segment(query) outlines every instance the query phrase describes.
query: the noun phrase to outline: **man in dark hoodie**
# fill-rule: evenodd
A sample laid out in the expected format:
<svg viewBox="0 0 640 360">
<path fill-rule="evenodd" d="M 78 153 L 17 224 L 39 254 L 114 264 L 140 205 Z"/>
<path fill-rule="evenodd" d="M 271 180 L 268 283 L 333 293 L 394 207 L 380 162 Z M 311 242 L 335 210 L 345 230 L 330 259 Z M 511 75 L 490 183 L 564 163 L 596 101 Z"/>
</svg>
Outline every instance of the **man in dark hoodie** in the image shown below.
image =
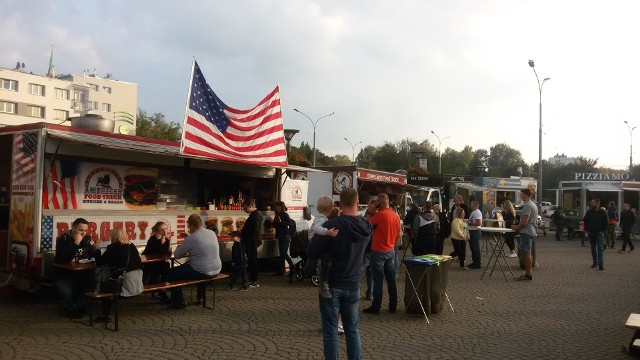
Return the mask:
<svg viewBox="0 0 640 360">
<path fill-rule="evenodd" d="M 340 192 L 341 215 L 334 219 L 327 221 L 322 225 L 326 228 L 334 228 L 339 230 L 337 237 L 330 237 L 315 235 L 308 250 L 308 255 L 313 258 L 317 258 L 327 252 L 332 260 L 328 275 L 329 288 L 332 295 L 331 299 L 319 298 L 323 332 L 324 355 L 326 359 L 338 359 L 338 315 L 341 314 L 346 340 L 348 359 L 358 359 L 362 358 L 358 325 L 358 315 L 362 260 L 365 249 L 372 233 L 372 226 L 368 221 L 358 214 L 358 191 L 349 187 Z"/>
<path fill-rule="evenodd" d="M 414 245 L 413 254 L 417 256 L 428 254 L 435 254 L 437 237 L 439 230 L 439 218 L 432 210 L 432 204 L 430 201 L 426 201 L 423 207 L 423 212 L 416 216 L 412 228 L 412 237 Z"/>
<path fill-rule="evenodd" d="M 76 318 L 82 317 L 86 301 L 85 292 L 89 291 L 93 286 L 93 281 L 94 275 L 92 271 L 76 271 L 61 269 L 56 269 L 57 280 L 56 284 L 61 298 L 66 302 L 62 314 Z M 87 233 L 89 226 L 88 221 L 82 218 L 77 218 L 72 224 L 71 230 L 64 233 L 56 240 L 56 251 L 54 263 L 59 264 L 67 264 L 81 260 L 92 258 L 97 245 Z"/>
<path fill-rule="evenodd" d="M 592 258 L 593 262 L 591 268 L 599 267 L 600 270 L 604 270 L 603 263 L 604 239 L 604 233 L 607 229 L 609 219 L 606 211 L 600 208 L 600 200 L 597 198 L 593 198 L 590 203 L 590 207 L 585 214 L 583 219 L 584 223 L 584 230 L 588 237 L 591 246 Z"/>
</svg>

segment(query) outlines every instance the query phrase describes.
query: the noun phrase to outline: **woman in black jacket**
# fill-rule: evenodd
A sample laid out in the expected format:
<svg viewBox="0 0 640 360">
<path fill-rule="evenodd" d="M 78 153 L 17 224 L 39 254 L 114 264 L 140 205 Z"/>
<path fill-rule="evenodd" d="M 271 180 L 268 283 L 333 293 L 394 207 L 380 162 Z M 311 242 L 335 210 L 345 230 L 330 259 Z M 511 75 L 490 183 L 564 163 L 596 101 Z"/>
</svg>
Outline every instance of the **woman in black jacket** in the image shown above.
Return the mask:
<svg viewBox="0 0 640 360">
<path fill-rule="evenodd" d="M 166 236 L 166 231 L 167 227 L 166 223 L 159 221 L 152 228 L 152 234 L 147 243 L 142 255 L 157 255 L 169 257 L 172 253 L 170 240 Z M 156 284 L 166 280 L 166 275 L 169 269 L 169 264 L 166 260 L 161 262 L 152 262 L 144 265 L 144 270 L 147 275 L 149 284 Z M 159 295 L 161 303 L 169 304 L 170 300 L 164 291 L 160 291 Z"/>
<path fill-rule="evenodd" d="M 291 239 L 291 235 L 289 231 L 290 216 L 288 215 L 285 203 L 281 201 L 277 201 L 274 206 L 275 214 L 273 224 L 275 228 L 279 246 L 279 254 L 278 267 L 275 276 L 282 276 L 284 273 L 284 265 L 285 261 L 289 264 L 289 269 L 293 269 L 293 262 L 288 252 Z M 290 271 L 290 281 L 294 272 Z"/>
<path fill-rule="evenodd" d="M 111 278 L 116 278 L 124 273 L 124 280 L 120 296 L 127 297 L 139 295 L 143 291 L 142 274 L 143 276 L 141 259 L 136 246 L 131 243 L 125 231 L 120 228 L 115 228 L 111 230 L 111 244 L 107 246 L 106 250 L 102 255 L 99 250 L 95 250 L 96 266 L 109 266 Z M 105 322 L 110 320 L 110 315 L 111 299 L 103 299 L 103 316 L 95 319 L 98 322 Z"/>
</svg>

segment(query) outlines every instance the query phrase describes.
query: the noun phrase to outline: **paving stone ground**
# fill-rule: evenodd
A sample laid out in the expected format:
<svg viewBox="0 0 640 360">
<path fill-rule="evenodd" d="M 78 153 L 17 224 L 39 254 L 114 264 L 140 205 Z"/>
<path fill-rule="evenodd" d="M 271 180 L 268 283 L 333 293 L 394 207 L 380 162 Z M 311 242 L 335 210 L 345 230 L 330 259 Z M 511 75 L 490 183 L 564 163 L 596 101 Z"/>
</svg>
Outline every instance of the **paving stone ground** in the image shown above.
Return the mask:
<svg viewBox="0 0 640 360">
<path fill-rule="evenodd" d="M 429 325 L 422 315 L 405 314 L 403 306 L 405 274 L 399 274 L 399 310 L 394 315 L 385 311 L 386 295 L 381 316 L 360 313 L 360 328 L 364 359 L 629 359 L 620 346 L 628 343 L 633 332 L 623 326 L 630 312 L 640 312 L 640 251 L 624 255 L 610 249 L 605 252 L 605 271 L 591 269 L 590 249 L 576 240 L 556 242 L 551 234 L 538 240 L 538 267 L 534 271 L 534 282 L 505 281 L 499 271 L 480 281 L 481 270 L 463 270 L 454 264 L 450 268 L 447 292 L 451 299 L 455 312 L 446 307 L 441 313 L 431 315 Z M 148 294 L 124 301 L 119 332 L 105 330 L 99 325 L 92 327 L 58 316 L 55 299 L 32 296 L 0 297 L 0 359 L 318 359 L 322 358 L 322 338 L 316 288 L 308 280 L 290 285 L 284 277 L 274 277 L 265 272 L 260 274 L 260 287 L 243 292 L 218 290 L 215 311 L 193 306 L 177 311 L 167 310 Z M 522 274 L 515 259 L 508 259 L 516 275 Z M 342 336 L 340 342 L 341 358 L 346 358 L 346 347 Z M 360 309 L 369 306 L 369 301 L 361 300 Z M 451 251 L 451 245 L 447 242 L 445 252 Z M 483 254 L 483 262 L 488 260 L 489 254 Z"/>
</svg>

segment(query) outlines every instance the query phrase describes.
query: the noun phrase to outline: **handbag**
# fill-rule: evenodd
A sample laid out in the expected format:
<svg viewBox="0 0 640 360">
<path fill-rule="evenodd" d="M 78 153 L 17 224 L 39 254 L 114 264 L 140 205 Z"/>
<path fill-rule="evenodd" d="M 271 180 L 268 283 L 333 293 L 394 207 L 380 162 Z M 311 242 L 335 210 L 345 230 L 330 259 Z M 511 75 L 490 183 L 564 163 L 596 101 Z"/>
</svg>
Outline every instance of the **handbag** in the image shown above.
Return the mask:
<svg viewBox="0 0 640 360">
<path fill-rule="evenodd" d="M 119 294 L 121 293 L 124 282 L 125 277 L 126 269 L 128 265 L 130 257 L 130 250 L 131 249 L 127 248 L 127 260 L 124 268 L 111 272 L 110 266 L 104 266 L 98 269 L 96 273 L 96 277 L 98 278 L 97 284 L 100 284 L 97 292 L 101 292 Z"/>
</svg>

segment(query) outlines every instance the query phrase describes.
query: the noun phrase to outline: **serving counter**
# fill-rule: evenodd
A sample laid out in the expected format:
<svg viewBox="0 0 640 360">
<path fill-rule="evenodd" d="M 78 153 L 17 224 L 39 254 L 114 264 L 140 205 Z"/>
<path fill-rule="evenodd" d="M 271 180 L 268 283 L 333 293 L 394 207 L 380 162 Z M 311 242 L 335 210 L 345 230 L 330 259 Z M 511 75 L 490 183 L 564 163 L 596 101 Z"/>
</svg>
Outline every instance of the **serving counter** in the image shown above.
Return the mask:
<svg viewBox="0 0 640 360">
<path fill-rule="evenodd" d="M 233 210 L 93 210 L 43 210 L 43 220 L 42 224 L 43 242 L 42 251 L 55 250 L 55 239 L 70 228 L 73 221 L 80 217 L 86 219 L 89 223 L 88 235 L 94 240 L 109 241 L 110 229 L 120 227 L 125 230 L 132 243 L 138 246 L 145 246 L 152 233 L 151 228 L 158 222 L 163 222 L 167 224 L 167 235 L 173 244 L 181 244 L 188 232 L 186 222 L 189 216 L 194 213 L 200 215 L 205 227 L 217 232 L 220 246 L 220 256 L 222 261 L 231 261 L 232 233 L 241 230 L 248 216 L 244 211 Z M 258 249 L 258 258 L 270 258 L 278 255 L 278 248 L 275 238 L 275 230 L 269 226 L 264 226 L 263 243 Z M 262 216 L 266 220 L 273 219 L 274 211 L 261 211 Z"/>
</svg>

